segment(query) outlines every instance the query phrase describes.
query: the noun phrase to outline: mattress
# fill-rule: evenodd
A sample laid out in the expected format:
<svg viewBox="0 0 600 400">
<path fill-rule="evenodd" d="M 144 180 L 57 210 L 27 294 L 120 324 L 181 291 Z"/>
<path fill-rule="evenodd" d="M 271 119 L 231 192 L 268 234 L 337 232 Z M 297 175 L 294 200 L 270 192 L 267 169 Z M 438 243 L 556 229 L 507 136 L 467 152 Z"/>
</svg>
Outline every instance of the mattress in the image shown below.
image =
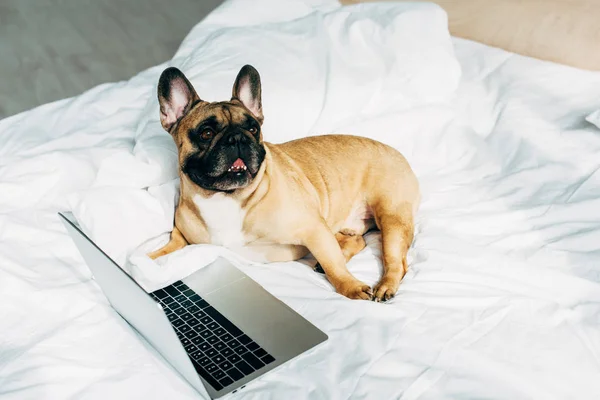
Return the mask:
<svg viewBox="0 0 600 400">
<path fill-rule="evenodd" d="M 409 270 L 395 298 L 387 304 L 349 300 L 335 293 L 323 275 L 312 272 L 310 259 L 278 264 L 238 263 L 241 269 L 272 293 L 329 335 L 329 341 L 256 380 L 231 397 L 249 399 L 445 399 L 474 398 L 499 399 L 591 399 L 600 397 L 600 132 L 584 118 L 600 106 L 600 74 L 527 58 L 469 41 L 453 38 L 450 43 L 461 72 L 454 89 L 450 83 L 446 94 L 431 101 L 385 109 L 387 97 L 369 97 L 370 118 L 321 119 L 273 138 L 285 141 L 288 137 L 340 131 L 364 135 L 391 142 L 405 154 L 422 183 L 423 201 L 417 216 L 417 233 L 409 254 Z M 55 214 L 74 205 L 71 195 L 101 183 L 114 191 L 103 197 L 116 205 L 136 178 L 145 188 L 152 164 L 137 174 L 127 157 L 134 153 L 142 131 L 159 118 L 153 100 L 157 77 L 169 62 L 142 72 L 129 80 L 99 86 L 79 96 L 46 105 L 0 121 L 0 394 L 3 399 L 127 399 L 202 398 L 111 308 Z M 233 25 L 234 15 L 247 15 L 248 27 L 235 27 L 243 35 L 262 26 L 277 30 L 276 20 L 294 21 L 298 14 L 313 15 L 318 0 L 265 9 L 259 21 L 246 2 L 230 1 L 192 30 L 171 62 L 191 68 L 189 53 L 206 45 L 206 28 Z M 367 234 L 368 247 L 349 262 L 348 267 L 357 278 L 374 285 L 381 274 L 379 233 Z M 167 209 L 173 203 L 174 187 L 162 170 L 151 176 L 166 182 Z M 344 101 L 346 93 L 333 93 L 334 105 Z M 215 249 L 193 248 L 199 257 Z M 279 51 L 263 56 L 274 61 L 283 54 Z M 159 226 L 156 237 L 165 235 L 169 227 Z M 355 12 L 369 12 L 370 5 Z M 237 51 L 235 42 L 228 51 Z"/>
</svg>

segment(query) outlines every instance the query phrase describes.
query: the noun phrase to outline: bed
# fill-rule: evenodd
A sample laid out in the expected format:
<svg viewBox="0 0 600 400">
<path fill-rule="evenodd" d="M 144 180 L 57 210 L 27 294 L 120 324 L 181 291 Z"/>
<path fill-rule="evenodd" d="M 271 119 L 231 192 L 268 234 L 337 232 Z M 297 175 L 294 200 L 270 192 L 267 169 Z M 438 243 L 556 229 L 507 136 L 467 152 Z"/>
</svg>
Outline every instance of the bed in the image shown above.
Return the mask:
<svg viewBox="0 0 600 400">
<path fill-rule="evenodd" d="M 428 3 L 372 3 L 344 8 L 330 0 L 282 0 L 278 2 L 230 0 L 193 28 L 171 61 L 146 70 L 126 81 L 102 85 L 73 98 L 51 103 L 0 121 L 0 398 L 5 399 L 202 399 L 109 305 L 58 219 L 56 212 L 71 209 L 96 242 L 149 290 L 189 274 L 219 255 L 229 258 L 260 284 L 329 335 L 328 342 L 253 382 L 231 398 L 256 399 L 597 399 L 600 395 L 600 130 L 585 118 L 600 108 L 600 73 L 542 61 L 449 35 L 444 10 Z M 394 299 L 386 303 L 349 300 L 335 293 L 324 277 L 312 270 L 314 260 L 257 265 L 216 246 L 190 246 L 154 263 L 144 255 L 169 237 L 177 188 L 177 170 L 171 138 L 160 129 L 155 92 L 158 76 L 169 64 L 182 68 L 205 99 L 226 99 L 240 64 L 255 64 L 263 78 L 265 140 L 279 142 L 302 136 L 339 132 L 366 135 L 396 146 L 407 157 L 422 184 L 423 201 L 417 217 L 417 235 L 409 253 L 409 271 Z M 351 273 L 369 284 L 375 284 L 381 272 L 378 232 L 367 234 L 368 247 L 348 264 Z"/>
</svg>

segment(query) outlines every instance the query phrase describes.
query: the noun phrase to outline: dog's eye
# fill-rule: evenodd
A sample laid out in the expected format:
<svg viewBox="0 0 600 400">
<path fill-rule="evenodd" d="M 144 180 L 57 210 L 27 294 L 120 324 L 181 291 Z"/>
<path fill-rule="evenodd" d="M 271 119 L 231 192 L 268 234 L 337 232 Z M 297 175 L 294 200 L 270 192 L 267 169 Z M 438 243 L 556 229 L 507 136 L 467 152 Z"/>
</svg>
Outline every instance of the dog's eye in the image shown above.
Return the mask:
<svg viewBox="0 0 600 400">
<path fill-rule="evenodd" d="M 213 131 L 207 129 L 203 131 L 202 132 L 200 135 L 203 140 L 210 140 L 213 136 Z"/>
<path fill-rule="evenodd" d="M 251 127 L 250 129 L 249 127 L 249 132 L 253 134 L 257 133 L 257 128 L 255 127 Z"/>
</svg>

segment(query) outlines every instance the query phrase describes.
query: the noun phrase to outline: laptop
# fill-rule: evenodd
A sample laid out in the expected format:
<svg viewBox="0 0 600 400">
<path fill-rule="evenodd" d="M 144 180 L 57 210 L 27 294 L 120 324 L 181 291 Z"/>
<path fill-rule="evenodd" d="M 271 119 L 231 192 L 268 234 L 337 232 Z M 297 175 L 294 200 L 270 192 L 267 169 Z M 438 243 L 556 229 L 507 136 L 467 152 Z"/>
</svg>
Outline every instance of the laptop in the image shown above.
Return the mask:
<svg viewBox="0 0 600 400">
<path fill-rule="evenodd" d="M 179 374 L 202 395 L 215 399 L 242 389 L 250 382 L 297 356 L 326 341 L 328 336 L 267 291 L 224 258 L 220 258 L 185 278 L 151 293 L 147 292 L 83 233 L 72 213 L 58 213 L 66 228 L 101 289 L 113 307 L 146 341 L 150 343 Z"/>
</svg>

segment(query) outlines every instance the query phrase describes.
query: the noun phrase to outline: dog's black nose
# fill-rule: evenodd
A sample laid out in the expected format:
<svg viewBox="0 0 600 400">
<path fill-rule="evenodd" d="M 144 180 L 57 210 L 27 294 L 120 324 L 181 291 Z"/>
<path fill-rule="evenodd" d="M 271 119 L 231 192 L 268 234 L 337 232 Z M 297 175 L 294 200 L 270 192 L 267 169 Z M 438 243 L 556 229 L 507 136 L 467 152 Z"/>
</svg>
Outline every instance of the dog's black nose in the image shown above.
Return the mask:
<svg viewBox="0 0 600 400">
<path fill-rule="evenodd" d="M 235 144 L 240 142 L 244 142 L 244 134 L 242 133 L 233 133 L 228 136 L 227 141 L 228 144 Z"/>
</svg>

